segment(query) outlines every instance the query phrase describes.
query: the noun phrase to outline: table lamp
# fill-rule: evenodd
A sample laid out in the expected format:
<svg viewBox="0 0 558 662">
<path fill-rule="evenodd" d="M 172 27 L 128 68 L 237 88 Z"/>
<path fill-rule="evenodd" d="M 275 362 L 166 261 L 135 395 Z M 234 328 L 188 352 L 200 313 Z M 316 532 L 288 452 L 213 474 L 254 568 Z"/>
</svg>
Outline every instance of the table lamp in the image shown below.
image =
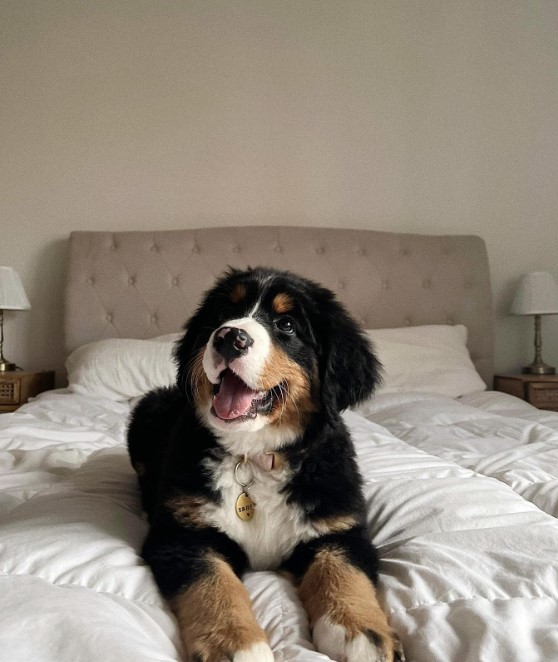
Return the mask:
<svg viewBox="0 0 558 662">
<path fill-rule="evenodd" d="M 18 367 L 13 363 L 6 360 L 3 353 L 3 343 L 4 339 L 3 326 L 3 316 L 4 310 L 26 310 L 30 308 L 30 304 L 23 287 L 21 280 L 17 271 L 11 267 L 5 266 L 0 266 L 0 373 L 14 370 Z"/>
<path fill-rule="evenodd" d="M 511 308 L 510 313 L 517 315 L 533 315 L 535 323 L 535 357 L 533 363 L 523 368 L 523 373 L 543 375 L 555 374 L 555 368 L 547 365 L 542 360 L 541 315 L 558 314 L 558 286 L 552 275 L 547 272 L 530 272 L 523 275 L 519 282 Z"/>
</svg>

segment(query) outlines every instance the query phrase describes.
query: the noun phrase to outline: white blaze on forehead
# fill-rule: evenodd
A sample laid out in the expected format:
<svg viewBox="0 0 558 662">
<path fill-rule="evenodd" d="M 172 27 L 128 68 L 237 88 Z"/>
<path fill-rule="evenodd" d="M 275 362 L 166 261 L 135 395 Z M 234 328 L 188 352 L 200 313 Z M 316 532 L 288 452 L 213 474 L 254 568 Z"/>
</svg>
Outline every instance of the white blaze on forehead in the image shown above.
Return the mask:
<svg viewBox="0 0 558 662">
<path fill-rule="evenodd" d="M 271 340 L 266 328 L 252 317 L 245 317 L 226 321 L 211 334 L 203 356 L 203 368 L 209 380 L 214 384 L 219 383 L 219 376 L 226 367 L 224 359 L 214 348 L 214 340 L 216 335 L 222 327 L 229 327 L 241 329 L 247 333 L 254 341 L 245 354 L 229 363 L 229 367 L 252 389 L 259 389 L 260 378 L 270 352 Z"/>
</svg>

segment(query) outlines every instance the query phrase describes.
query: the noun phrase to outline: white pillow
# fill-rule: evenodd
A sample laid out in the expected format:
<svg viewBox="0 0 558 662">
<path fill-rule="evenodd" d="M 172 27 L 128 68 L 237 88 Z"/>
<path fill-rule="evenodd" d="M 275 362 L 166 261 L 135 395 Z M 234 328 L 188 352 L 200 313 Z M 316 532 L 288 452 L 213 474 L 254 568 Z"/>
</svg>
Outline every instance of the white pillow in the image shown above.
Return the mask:
<svg viewBox="0 0 558 662">
<path fill-rule="evenodd" d="M 376 353 L 383 366 L 383 383 L 375 393 L 392 393 L 419 392 L 444 395 L 456 397 L 486 389 L 486 385 L 475 369 L 467 349 L 467 328 L 462 325 L 427 325 L 413 327 L 365 330 L 372 343 Z"/>
<path fill-rule="evenodd" d="M 428 325 L 393 329 L 375 329 L 366 331 L 383 366 L 383 383 L 375 393 L 425 392 L 455 397 L 487 389 L 474 367 L 466 348 L 467 331 L 465 326 Z M 170 334 L 147 340 L 123 339 L 107 339 L 85 345 L 72 352 L 66 362 L 70 390 L 77 393 L 118 400 L 126 400 L 141 396 L 153 388 L 175 384 L 176 367 L 172 358 L 174 344 L 182 334 Z"/>
<path fill-rule="evenodd" d="M 176 380 L 176 366 L 172 357 L 174 343 L 182 334 L 170 334 L 149 340 L 123 339 L 105 339 L 81 346 L 68 356 L 66 363 L 70 390 L 76 393 L 115 400 L 126 400 L 140 396 L 156 387 L 172 385 Z"/>
</svg>

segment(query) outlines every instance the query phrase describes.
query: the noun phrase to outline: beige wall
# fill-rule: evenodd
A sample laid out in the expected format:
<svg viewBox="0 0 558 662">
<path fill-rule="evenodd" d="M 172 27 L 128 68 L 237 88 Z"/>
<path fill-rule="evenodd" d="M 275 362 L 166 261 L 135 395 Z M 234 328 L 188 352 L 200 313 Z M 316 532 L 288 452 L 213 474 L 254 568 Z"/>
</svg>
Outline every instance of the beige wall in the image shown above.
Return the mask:
<svg viewBox="0 0 558 662">
<path fill-rule="evenodd" d="M 18 268 L 33 306 L 29 313 L 7 313 L 7 347 L 11 359 L 31 369 L 63 366 L 62 304 L 67 234 L 74 229 L 164 229 L 225 224 L 276 223 L 364 227 L 385 230 L 443 233 L 476 233 L 486 238 L 491 260 L 497 318 L 497 369 L 511 369 L 531 360 L 531 320 L 505 317 L 513 282 L 524 270 L 547 269 L 557 277 L 558 217 L 558 3 L 554 0 L 190 0 L 3 0 L 0 4 L 0 263 Z M 558 316 L 545 319 L 546 360 L 558 364 Z"/>
</svg>

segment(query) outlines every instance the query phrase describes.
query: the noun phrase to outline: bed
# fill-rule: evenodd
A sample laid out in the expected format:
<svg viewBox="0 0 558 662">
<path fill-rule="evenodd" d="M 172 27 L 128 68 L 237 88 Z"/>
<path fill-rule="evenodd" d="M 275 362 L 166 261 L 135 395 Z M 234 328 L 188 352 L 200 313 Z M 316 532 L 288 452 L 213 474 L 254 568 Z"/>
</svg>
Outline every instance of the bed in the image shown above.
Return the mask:
<svg viewBox="0 0 558 662">
<path fill-rule="evenodd" d="M 375 397 L 344 415 L 354 437 L 365 486 L 369 530 L 381 556 L 380 593 L 391 623 L 400 635 L 409 662 L 558 661 L 558 414 L 538 410 L 511 396 L 492 391 L 492 306 L 486 248 L 479 237 L 409 235 L 356 230 L 276 227 L 245 227 L 161 232 L 79 232 L 70 237 L 65 326 L 70 386 L 43 394 L 14 413 L 0 416 L 0 658 L 1 662 L 178 661 L 182 657 L 175 624 L 139 554 L 147 526 L 141 511 L 135 476 L 129 464 L 124 443 L 127 418 L 135 401 L 148 387 L 174 378 L 170 354 L 175 337 L 202 292 L 227 265 L 268 265 L 291 269 L 329 285 L 370 334 L 384 364 L 385 382 Z M 326 662 L 329 658 L 313 649 L 307 621 L 292 584 L 272 572 L 250 572 L 243 578 L 278 662 Z"/>
</svg>

